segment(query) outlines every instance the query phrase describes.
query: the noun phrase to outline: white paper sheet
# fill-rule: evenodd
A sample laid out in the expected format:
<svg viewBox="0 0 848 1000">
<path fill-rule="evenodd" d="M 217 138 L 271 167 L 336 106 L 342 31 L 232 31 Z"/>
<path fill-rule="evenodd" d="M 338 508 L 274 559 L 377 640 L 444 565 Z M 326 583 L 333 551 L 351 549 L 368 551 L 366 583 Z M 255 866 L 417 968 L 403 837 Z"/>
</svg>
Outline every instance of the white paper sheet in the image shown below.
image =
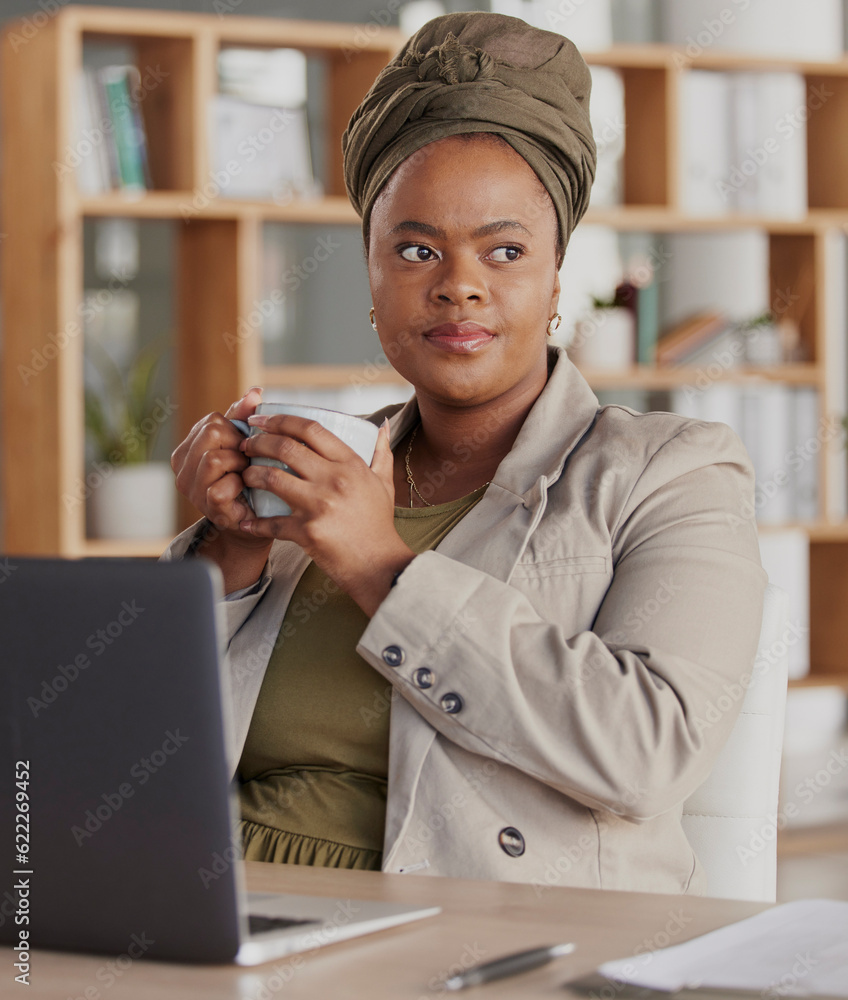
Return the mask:
<svg viewBox="0 0 848 1000">
<path fill-rule="evenodd" d="M 666 991 L 703 987 L 762 991 L 764 997 L 829 995 L 848 998 L 848 902 L 825 900 L 803 900 L 775 907 L 758 915 L 670 948 L 606 963 L 597 970 L 604 976 L 631 984 Z"/>
</svg>

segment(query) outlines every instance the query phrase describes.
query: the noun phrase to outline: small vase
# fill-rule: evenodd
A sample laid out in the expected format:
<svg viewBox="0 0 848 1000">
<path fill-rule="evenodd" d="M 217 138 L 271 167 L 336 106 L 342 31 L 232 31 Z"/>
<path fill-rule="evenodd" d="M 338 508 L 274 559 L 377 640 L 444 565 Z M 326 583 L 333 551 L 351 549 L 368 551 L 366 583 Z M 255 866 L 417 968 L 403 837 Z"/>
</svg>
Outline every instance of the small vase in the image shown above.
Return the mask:
<svg viewBox="0 0 848 1000">
<path fill-rule="evenodd" d="M 571 344 L 567 349 L 570 358 L 576 365 L 590 369 L 618 370 L 626 369 L 635 363 L 635 324 L 632 311 L 617 307 L 595 310 L 576 324 L 574 337 Z"/>
<path fill-rule="evenodd" d="M 176 493 L 173 474 L 168 464 L 163 461 L 119 466 L 107 466 L 99 471 L 99 479 L 90 479 L 91 493 L 88 499 L 89 537 L 104 539 L 162 539 L 172 537 L 176 531 Z"/>
</svg>

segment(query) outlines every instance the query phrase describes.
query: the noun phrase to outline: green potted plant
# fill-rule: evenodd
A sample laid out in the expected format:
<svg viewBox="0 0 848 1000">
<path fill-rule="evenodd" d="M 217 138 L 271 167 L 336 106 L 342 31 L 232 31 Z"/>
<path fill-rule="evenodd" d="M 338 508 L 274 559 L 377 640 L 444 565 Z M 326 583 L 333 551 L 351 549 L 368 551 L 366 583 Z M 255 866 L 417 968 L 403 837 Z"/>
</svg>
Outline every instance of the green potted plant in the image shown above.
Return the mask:
<svg viewBox="0 0 848 1000">
<path fill-rule="evenodd" d="M 87 359 L 97 374 L 97 385 L 88 386 L 85 395 L 85 423 L 91 458 L 86 477 L 89 533 L 94 538 L 119 539 L 165 538 L 174 534 L 176 525 L 176 496 L 171 469 L 167 462 L 152 460 L 155 442 L 177 406 L 155 394 L 155 378 L 162 356 L 162 347 L 156 343 L 139 351 L 126 370 L 122 371 L 109 354 L 93 337 L 86 344 Z"/>
</svg>

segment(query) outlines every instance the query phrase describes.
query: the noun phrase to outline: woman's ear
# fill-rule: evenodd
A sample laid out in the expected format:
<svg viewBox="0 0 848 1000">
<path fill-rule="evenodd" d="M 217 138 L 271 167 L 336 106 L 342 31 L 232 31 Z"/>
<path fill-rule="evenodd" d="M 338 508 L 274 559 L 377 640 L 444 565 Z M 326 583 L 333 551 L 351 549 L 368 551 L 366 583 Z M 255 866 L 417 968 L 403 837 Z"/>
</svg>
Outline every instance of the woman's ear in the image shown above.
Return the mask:
<svg viewBox="0 0 848 1000">
<path fill-rule="evenodd" d="M 561 284 L 559 271 L 557 271 L 552 292 L 551 307 L 549 313 L 550 316 L 554 316 L 559 310 L 559 303 L 561 292 Z"/>
</svg>

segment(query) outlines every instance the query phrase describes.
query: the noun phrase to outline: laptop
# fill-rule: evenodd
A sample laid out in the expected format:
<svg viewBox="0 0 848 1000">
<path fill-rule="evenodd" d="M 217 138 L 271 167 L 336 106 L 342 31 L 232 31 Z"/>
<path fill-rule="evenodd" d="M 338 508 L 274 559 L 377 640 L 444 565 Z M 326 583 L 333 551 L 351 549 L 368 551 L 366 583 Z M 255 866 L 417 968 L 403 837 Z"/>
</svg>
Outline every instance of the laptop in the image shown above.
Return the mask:
<svg viewBox="0 0 848 1000">
<path fill-rule="evenodd" d="M 436 914 L 439 909 L 353 899 L 246 893 L 238 859 L 237 803 L 227 758 L 226 689 L 216 616 L 221 574 L 203 559 L 171 563 L 126 559 L 52 560 L 10 557 L 0 561 L 0 703 L 2 764 L 0 786 L 0 828 L 16 842 L 14 860 L 0 874 L 0 942 L 18 944 L 21 929 L 29 930 L 29 946 L 122 954 L 188 962 L 256 964 Z"/>
</svg>

